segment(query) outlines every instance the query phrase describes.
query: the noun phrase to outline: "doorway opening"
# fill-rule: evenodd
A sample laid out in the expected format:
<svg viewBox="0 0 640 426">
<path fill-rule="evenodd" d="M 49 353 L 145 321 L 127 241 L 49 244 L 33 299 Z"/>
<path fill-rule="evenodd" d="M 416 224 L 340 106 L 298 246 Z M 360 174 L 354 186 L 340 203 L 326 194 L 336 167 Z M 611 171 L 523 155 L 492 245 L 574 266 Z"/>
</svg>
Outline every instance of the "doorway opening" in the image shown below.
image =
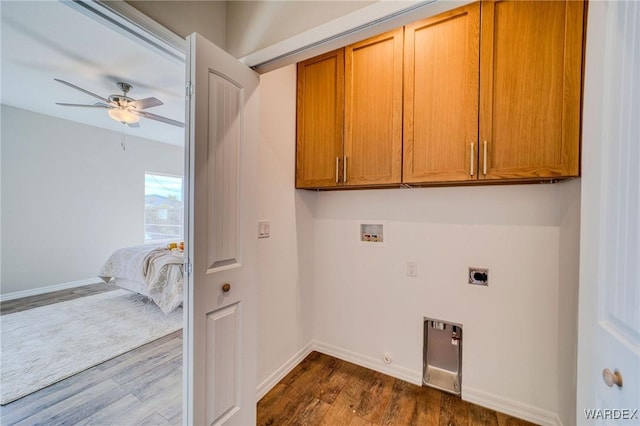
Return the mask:
<svg viewBox="0 0 640 426">
<path fill-rule="evenodd" d="M 2 423 L 37 422 L 53 415 L 72 424 L 86 419 L 115 424 L 125 412 L 128 422 L 162 417 L 170 423 L 182 423 L 183 353 L 182 327 L 188 310 L 187 285 L 180 250 L 187 225 L 182 187 L 188 185 L 185 156 L 184 124 L 184 40 L 172 44 L 124 20 L 102 3 L 58 2 L 2 2 L 2 200 L 2 266 L 0 273 L 2 340 Z M 119 252 L 122 259 L 152 265 L 152 257 L 171 256 L 168 269 L 148 267 L 140 280 L 124 275 L 107 274 Z M 165 282 L 173 304 L 164 306 L 148 286 L 149 277 Z M 18 371 L 16 383 L 27 381 L 25 371 L 41 372 L 43 377 L 29 378 L 28 386 L 14 389 L 9 384 L 11 371 Z M 123 100 L 137 108 L 135 120 L 112 112 L 126 109 Z M 118 87 L 128 87 L 124 96 Z M 132 266 L 117 266 L 121 272 Z M 155 177 L 156 186 L 146 180 Z"/>
</svg>

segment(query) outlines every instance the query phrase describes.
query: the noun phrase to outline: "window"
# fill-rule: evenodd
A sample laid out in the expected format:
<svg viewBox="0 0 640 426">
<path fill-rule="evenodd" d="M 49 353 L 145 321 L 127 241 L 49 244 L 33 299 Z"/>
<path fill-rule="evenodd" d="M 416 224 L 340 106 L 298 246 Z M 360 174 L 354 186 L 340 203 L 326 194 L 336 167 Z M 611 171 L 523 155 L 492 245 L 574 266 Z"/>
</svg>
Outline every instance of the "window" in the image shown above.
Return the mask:
<svg viewBox="0 0 640 426">
<path fill-rule="evenodd" d="M 183 178 L 179 176 L 145 173 L 145 210 L 144 237 L 145 243 L 150 242 L 171 240 L 176 242 L 183 239 Z"/>
</svg>

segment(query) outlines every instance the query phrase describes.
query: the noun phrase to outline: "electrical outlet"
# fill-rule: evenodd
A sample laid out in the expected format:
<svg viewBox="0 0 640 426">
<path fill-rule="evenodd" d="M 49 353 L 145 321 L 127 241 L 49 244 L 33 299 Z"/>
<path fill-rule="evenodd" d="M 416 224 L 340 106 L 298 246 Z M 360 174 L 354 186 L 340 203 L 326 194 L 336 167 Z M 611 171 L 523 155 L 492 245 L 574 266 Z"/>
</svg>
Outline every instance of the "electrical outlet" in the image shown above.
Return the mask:
<svg viewBox="0 0 640 426">
<path fill-rule="evenodd" d="M 417 262 L 413 261 L 408 261 L 407 264 L 407 276 L 410 277 L 417 277 Z"/>
</svg>

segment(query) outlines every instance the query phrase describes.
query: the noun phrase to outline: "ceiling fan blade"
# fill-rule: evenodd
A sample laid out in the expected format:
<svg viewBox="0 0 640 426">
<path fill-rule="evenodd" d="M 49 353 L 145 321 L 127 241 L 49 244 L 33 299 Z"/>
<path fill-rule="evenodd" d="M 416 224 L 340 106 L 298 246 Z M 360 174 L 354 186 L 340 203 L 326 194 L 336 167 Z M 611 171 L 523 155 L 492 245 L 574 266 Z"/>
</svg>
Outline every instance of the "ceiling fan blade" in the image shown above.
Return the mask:
<svg viewBox="0 0 640 426">
<path fill-rule="evenodd" d="M 171 119 L 161 116 L 144 111 L 141 111 L 131 110 L 131 112 L 143 117 L 154 120 L 180 127 L 184 127 L 184 123 Z"/>
<path fill-rule="evenodd" d="M 129 103 L 129 105 L 131 105 L 137 109 L 137 110 L 141 110 L 157 106 L 163 105 L 163 102 L 158 99 L 154 97 L 149 97 L 143 99 L 137 100 Z"/>
<path fill-rule="evenodd" d="M 64 103 L 56 102 L 57 105 L 66 106 L 76 107 L 97 108 L 105 108 L 109 109 L 113 107 L 111 106 L 103 103 L 89 104 L 84 104 Z"/>
<path fill-rule="evenodd" d="M 108 104 L 101 102 L 94 102 L 94 106 L 106 108 L 110 109 L 116 107 L 118 106 L 113 104 L 115 103 L 110 102 L 109 104 Z"/>
<path fill-rule="evenodd" d="M 127 123 L 128 126 L 132 128 L 138 128 L 140 127 L 139 123 L 135 122 L 137 123 Z"/>
<path fill-rule="evenodd" d="M 54 80 L 77 90 L 87 94 L 100 100 L 106 103 L 110 102 L 109 101 L 109 100 L 105 98 L 86 90 L 79 87 L 70 83 L 60 79 L 54 78 Z"/>
</svg>

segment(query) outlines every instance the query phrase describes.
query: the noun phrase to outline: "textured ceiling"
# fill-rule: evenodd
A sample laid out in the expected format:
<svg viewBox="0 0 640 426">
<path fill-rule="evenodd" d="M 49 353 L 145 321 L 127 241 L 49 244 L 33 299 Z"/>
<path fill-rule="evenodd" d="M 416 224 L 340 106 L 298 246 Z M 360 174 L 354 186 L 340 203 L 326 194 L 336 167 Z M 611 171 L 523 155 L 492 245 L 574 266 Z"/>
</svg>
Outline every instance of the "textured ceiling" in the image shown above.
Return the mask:
<svg viewBox="0 0 640 426">
<path fill-rule="evenodd" d="M 183 63 L 161 56 L 139 43 L 97 22 L 63 3 L 52 1 L 4 1 L 0 2 L 1 20 L 1 103 L 7 105 L 120 132 L 124 126 L 108 117 L 106 110 L 91 108 L 77 108 L 58 106 L 56 102 L 93 104 L 97 99 L 54 81 L 59 78 L 103 97 L 120 93 L 115 82 L 123 81 L 134 85 L 128 96 L 137 99 L 153 96 L 163 101 L 165 105 L 149 108 L 149 112 L 184 122 L 184 95 L 185 67 Z M 185 129 L 141 118 L 139 128 L 125 128 L 126 134 L 179 145 L 183 144 Z"/>
</svg>

